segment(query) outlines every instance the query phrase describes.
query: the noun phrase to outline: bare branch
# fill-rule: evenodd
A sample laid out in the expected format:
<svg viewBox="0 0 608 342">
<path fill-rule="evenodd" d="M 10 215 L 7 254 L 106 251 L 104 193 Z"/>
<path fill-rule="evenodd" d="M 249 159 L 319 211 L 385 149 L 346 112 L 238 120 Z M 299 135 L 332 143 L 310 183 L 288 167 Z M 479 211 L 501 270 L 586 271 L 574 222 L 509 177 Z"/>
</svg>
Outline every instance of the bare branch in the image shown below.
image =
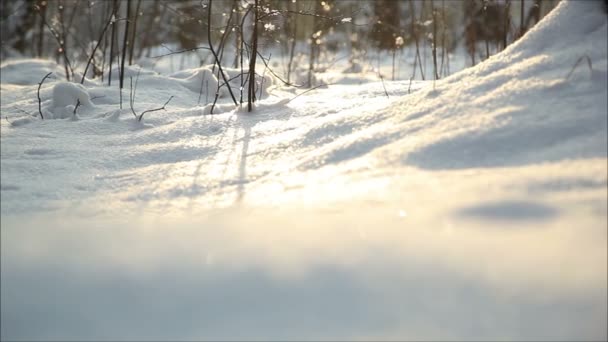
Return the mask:
<svg viewBox="0 0 608 342">
<path fill-rule="evenodd" d="M 130 99 L 129 104 L 130 102 L 130 108 L 135 118 L 137 118 L 137 115 L 134 109 L 134 96 L 133 81 L 131 76 L 130 78 Z"/>
<path fill-rule="evenodd" d="M 78 108 L 81 104 L 80 100 L 78 99 L 75 107 L 73 111 L 73 115 L 75 116 Z"/>
<path fill-rule="evenodd" d="M 211 36 L 211 29 L 210 24 L 211 20 L 212 0 L 209 0 L 208 9 L 208 23 L 207 34 L 208 38 L 209 48 L 213 55 L 217 64 L 218 64 L 218 68 L 221 75 L 224 80 L 224 82 L 228 83 L 228 82 L 224 73 L 219 59 L 214 49 L 213 48 Z M 230 87 L 228 85 L 228 89 L 231 97 L 236 107 L 237 105 L 238 107 L 238 103 Z"/>
<path fill-rule="evenodd" d="M 169 50 L 173 52 L 171 52 L 166 54 L 155 56 L 150 57 L 152 58 L 159 58 L 175 54 L 178 54 L 191 51 L 199 50 L 201 49 L 210 50 L 210 48 L 208 47 L 194 47 L 196 48 L 192 48 L 178 51 L 175 51 Z"/>
<path fill-rule="evenodd" d="M 384 79 L 381 73 L 378 73 L 378 75 L 381 80 L 382 85 L 386 96 L 388 97 L 386 98 L 390 98 L 386 88 L 385 86 Z"/>
<path fill-rule="evenodd" d="M 41 119 L 44 119 L 41 108 L 41 104 L 40 91 L 41 87 L 44 82 L 52 73 L 53 72 L 50 72 L 44 76 L 38 86 L 37 92 L 38 104 L 39 112 Z"/>
<path fill-rule="evenodd" d="M 154 109 L 147 110 L 143 112 L 139 115 L 138 120 L 138 121 L 142 122 L 141 121 L 145 113 L 152 112 L 161 110 L 165 110 L 166 105 L 169 103 L 174 96 L 171 96 L 165 103 L 162 107 Z"/>
<path fill-rule="evenodd" d="M 65 60 L 66 77 L 69 81 L 69 73 L 68 68 L 73 72 L 71 64 L 68 58 L 58 33 L 53 29 L 51 25 L 49 25 L 44 16 L 40 15 L 41 18 L 44 24 L 49 30 L 51 34 L 58 44 L 62 51 L 61 51 Z"/>
<path fill-rule="evenodd" d="M 84 70 L 82 78 L 79 84 L 83 84 L 85 79 L 85 74 L 86 76 L 89 67 L 94 57 L 95 53 L 99 47 L 101 43 L 107 29 L 112 22 L 112 17 L 111 15 L 101 33 L 96 45 L 95 46 L 90 55 Z"/>
</svg>

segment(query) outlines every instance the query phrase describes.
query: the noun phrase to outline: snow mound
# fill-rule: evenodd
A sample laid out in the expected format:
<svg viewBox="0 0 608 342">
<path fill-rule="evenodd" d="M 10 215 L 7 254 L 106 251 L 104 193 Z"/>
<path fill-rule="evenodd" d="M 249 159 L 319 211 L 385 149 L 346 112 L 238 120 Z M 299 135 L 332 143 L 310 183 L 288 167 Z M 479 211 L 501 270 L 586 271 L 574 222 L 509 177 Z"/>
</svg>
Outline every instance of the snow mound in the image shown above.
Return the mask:
<svg viewBox="0 0 608 342">
<path fill-rule="evenodd" d="M 54 85 L 52 92 L 52 101 L 50 109 L 47 113 L 52 113 L 51 118 L 64 118 L 73 116 L 76 106 L 92 107 L 93 105 L 90 99 L 90 96 L 86 88 L 81 84 L 66 82 L 59 82 Z"/>
<path fill-rule="evenodd" d="M 158 74 L 154 71 L 142 66 L 134 64 L 130 66 L 125 65 L 124 67 L 125 77 L 124 75 L 125 84 L 128 84 L 129 77 L 134 79 L 134 82 L 137 77 L 145 76 L 156 75 Z M 114 66 L 112 69 L 112 73 L 114 80 L 119 81 L 120 70 L 119 66 Z M 104 77 L 109 78 L 109 72 L 106 72 Z"/>
<path fill-rule="evenodd" d="M 201 91 L 206 94 L 214 94 L 218 85 L 218 80 L 212 72 L 209 66 L 202 67 L 180 71 L 172 74 L 169 77 L 175 80 L 184 87 L 195 93 Z"/>
<path fill-rule="evenodd" d="M 33 85 L 39 83 L 44 76 L 50 72 L 53 72 L 54 77 L 60 79 L 65 77 L 65 73 L 54 61 L 39 59 L 21 59 L 17 60 L 10 60 L 0 65 L 0 79 L 2 84 L 27 85 Z"/>
<path fill-rule="evenodd" d="M 336 146 L 330 153 L 335 156 L 361 147 L 367 152 L 376 150 L 383 161 L 429 169 L 455 169 L 512 166 L 573 159 L 605 158 L 607 154 L 607 21 L 600 2 L 564 1 L 518 42 L 483 63 L 440 81 L 411 96 L 404 97 L 376 115 L 385 120 L 385 125 L 374 125 Z M 587 65 L 587 58 L 592 62 L 592 71 Z M 578 60 L 578 67 L 572 71 Z"/>
<path fill-rule="evenodd" d="M 79 84 L 67 82 L 59 82 L 53 87 L 52 98 L 52 103 L 54 108 L 61 107 L 65 107 L 71 105 L 75 105 L 79 100 L 81 105 L 91 106 L 90 96 L 86 88 Z"/>
</svg>

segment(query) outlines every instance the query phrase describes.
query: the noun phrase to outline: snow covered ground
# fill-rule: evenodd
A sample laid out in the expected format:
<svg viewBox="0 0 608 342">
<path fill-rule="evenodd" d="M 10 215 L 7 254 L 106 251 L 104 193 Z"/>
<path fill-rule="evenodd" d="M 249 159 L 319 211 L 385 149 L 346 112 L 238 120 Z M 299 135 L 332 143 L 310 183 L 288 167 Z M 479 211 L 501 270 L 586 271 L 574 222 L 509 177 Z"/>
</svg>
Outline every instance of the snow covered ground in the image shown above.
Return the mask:
<svg viewBox="0 0 608 342">
<path fill-rule="evenodd" d="M 205 339 L 334 339 L 499 340 L 606 339 L 607 299 L 608 185 L 607 154 L 607 21 L 600 2 L 564 1 L 520 41 L 483 63 L 437 82 L 395 82 L 354 84 L 349 73 L 344 83 L 306 92 L 273 85 L 252 114 L 232 109 L 226 96 L 210 116 L 207 94 L 198 95 L 205 69 L 187 70 L 169 75 L 143 69 L 139 75 L 135 104 L 136 113 L 159 107 L 174 95 L 164 111 L 149 112 L 137 123 L 128 107 L 128 87 L 123 93 L 124 109 L 120 111 L 118 90 L 87 80 L 82 88 L 62 82 L 61 68 L 46 60 L 13 60 L 1 64 L 1 95 L 2 339 L 97 339 L 182 340 Z M 51 70 L 55 74 L 40 89 L 45 120 L 31 117 L 39 112 L 36 92 L 40 79 Z M 581 56 L 587 56 L 578 67 L 568 75 Z"/>
</svg>

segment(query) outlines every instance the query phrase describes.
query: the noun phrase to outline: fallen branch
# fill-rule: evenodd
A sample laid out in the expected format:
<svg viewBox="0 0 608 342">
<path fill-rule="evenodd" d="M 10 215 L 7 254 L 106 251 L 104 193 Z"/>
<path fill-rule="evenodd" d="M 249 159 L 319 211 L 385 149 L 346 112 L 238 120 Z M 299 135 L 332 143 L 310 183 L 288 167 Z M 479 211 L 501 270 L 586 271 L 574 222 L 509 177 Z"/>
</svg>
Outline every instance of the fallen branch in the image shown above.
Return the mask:
<svg viewBox="0 0 608 342">
<path fill-rule="evenodd" d="M 46 79 L 47 78 L 53 73 L 51 72 L 50 72 L 44 76 L 38 86 L 37 93 L 38 103 L 39 113 L 42 120 L 44 119 L 41 108 L 41 104 L 40 91 L 42 85 Z"/>
</svg>

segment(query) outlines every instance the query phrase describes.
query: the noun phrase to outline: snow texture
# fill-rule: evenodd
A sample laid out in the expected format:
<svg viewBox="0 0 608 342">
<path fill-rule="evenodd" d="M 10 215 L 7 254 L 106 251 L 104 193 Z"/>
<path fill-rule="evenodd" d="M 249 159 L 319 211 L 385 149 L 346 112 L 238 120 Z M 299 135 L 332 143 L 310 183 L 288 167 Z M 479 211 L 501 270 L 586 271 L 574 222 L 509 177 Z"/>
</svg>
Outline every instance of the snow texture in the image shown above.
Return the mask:
<svg viewBox="0 0 608 342">
<path fill-rule="evenodd" d="M 210 116 L 218 80 L 207 66 L 170 73 L 153 71 L 145 61 L 127 72 L 137 86 L 133 105 L 136 112 L 159 108 L 173 95 L 165 110 L 150 112 L 138 123 L 129 108 L 129 88 L 123 90 L 123 110 L 119 106 L 119 90 L 89 79 L 84 86 L 61 81 L 61 67 L 44 60 L 8 60 L 1 65 L 1 166 L 2 340 L 110 340 L 219 340 L 302 340 L 605 340 L 607 312 L 608 98 L 607 20 L 600 1 L 563 1 L 520 40 L 479 65 L 435 82 L 388 81 L 362 74 L 363 65 L 336 65 L 317 77 L 339 83 L 309 91 L 284 87 L 266 72 L 258 84 L 263 93 L 250 114 L 244 106 L 234 106 L 225 86 Z M 60 120 L 39 120 L 36 92 L 40 79 L 51 70 L 55 75 L 41 86 L 42 108 Z M 226 68 L 233 92 L 240 98 L 240 70 Z M 201 91 L 200 84 L 209 81 L 211 89 Z M 76 121 L 71 114 L 79 99 Z"/>
</svg>

